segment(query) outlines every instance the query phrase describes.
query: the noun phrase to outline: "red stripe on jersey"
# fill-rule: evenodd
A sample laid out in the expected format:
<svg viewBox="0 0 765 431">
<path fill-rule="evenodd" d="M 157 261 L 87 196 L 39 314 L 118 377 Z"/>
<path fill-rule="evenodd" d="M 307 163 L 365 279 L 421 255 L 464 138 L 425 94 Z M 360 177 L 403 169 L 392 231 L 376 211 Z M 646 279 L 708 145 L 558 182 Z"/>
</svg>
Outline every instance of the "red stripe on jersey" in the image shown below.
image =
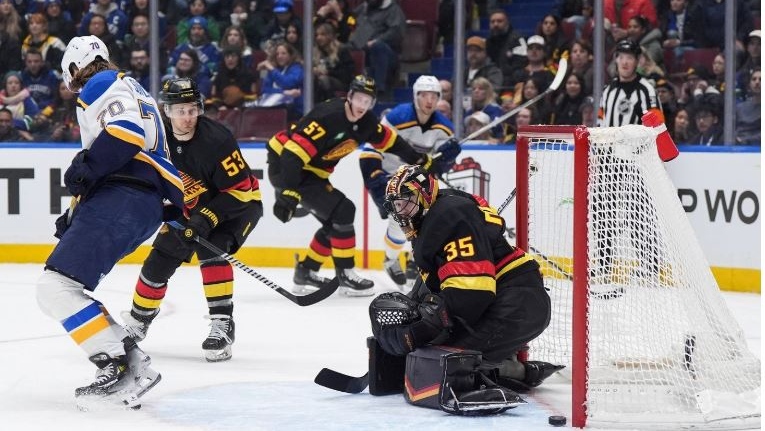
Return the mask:
<svg viewBox="0 0 765 431">
<path fill-rule="evenodd" d="M 392 131 L 388 127 L 383 125 L 382 128 L 384 132 L 383 139 L 376 143 L 372 144 L 375 149 L 384 151 L 391 145 Z"/>
<path fill-rule="evenodd" d="M 220 189 L 220 192 L 224 193 L 233 190 L 248 191 L 252 190 L 256 190 L 260 187 L 257 178 L 254 176 L 250 176 L 228 188 L 224 189 Z"/>
<path fill-rule="evenodd" d="M 318 151 L 312 141 L 311 141 L 299 134 L 293 133 L 290 138 L 301 147 L 311 158 L 315 157 Z"/>
<path fill-rule="evenodd" d="M 167 283 L 157 289 L 146 284 L 141 280 L 139 279 L 136 285 L 136 292 L 140 296 L 147 299 L 163 299 L 165 295 L 167 287 Z"/>
<path fill-rule="evenodd" d="M 311 250 L 322 256 L 329 256 L 331 253 L 331 249 L 327 247 L 326 247 L 320 243 L 314 238 L 311 242 L 309 246 Z"/>
<path fill-rule="evenodd" d="M 438 273 L 439 279 L 443 281 L 447 278 L 453 276 L 463 276 L 482 275 L 495 276 L 495 267 L 491 262 L 487 260 L 481 261 L 455 261 L 449 262 L 439 268 Z"/>
<path fill-rule="evenodd" d="M 483 197 L 474 194 L 473 197 L 476 201 L 480 207 L 489 207 L 489 203 Z"/>
<path fill-rule="evenodd" d="M 286 132 L 287 131 L 279 131 L 274 137 L 283 145 L 287 143 L 289 139 L 289 137 Z"/>
<path fill-rule="evenodd" d="M 204 266 L 200 268 L 202 276 L 202 280 L 204 285 L 214 284 L 231 281 L 233 280 L 233 269 L 231 265 L 227 264 L 223 265 Z"/>
<path fill-rule="evenodd" d="M 514 252 L 511 253 L 506 256 L 496 264 L 496 270 L 500 269 L 512 261 L 521 257 L 526 254 L 522 249 L 516 248 Z"/>
<path fill-rule="evenodd" d="M 332 248 L 339 249 L 348 249 L 355 248 L 355 236 L 348 238 L 338 238 L 334 237 L 330 238 L 330 241 Z"/>
</svg>

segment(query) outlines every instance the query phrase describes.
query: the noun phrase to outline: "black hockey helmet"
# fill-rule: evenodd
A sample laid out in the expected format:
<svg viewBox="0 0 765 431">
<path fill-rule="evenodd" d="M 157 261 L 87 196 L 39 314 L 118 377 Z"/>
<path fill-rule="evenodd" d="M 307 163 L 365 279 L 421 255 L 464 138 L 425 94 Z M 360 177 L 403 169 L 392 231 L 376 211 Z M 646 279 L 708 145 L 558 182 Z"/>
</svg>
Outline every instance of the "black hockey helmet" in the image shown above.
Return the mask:
<svg viewBox="0 0 765 431">
<path fill-rule="evenodd" d="M 429 209 L 435 201 L 439 190 L 438 180 L 419 165 L 402 165 L 391 177 L 386 187 L 384 208 L 403 229 L 409 239 L 415 236 L 425 210 Z"/>
<path fill-rule="evenodd" d="M 377 90 L 375 81 L 373 78 L 363 75 L 356 75 L 350 83 L 349 92 L 358 92 L 366 94 L 372 96 L 373 98 L 377 98 Z"/>
<path fill-rule="evenodd" d="M 168 105 L 183 103 L 196 103 L 201 110 L 204 105 L 204 99 L 196 83 L 191 78 L 172 78 L 165 81 L 159 94 L 159 102 Z"/>
<path fill-rule="evenodd" d="M 634 55 L 637 60 L 641 54 L 641 49 L 639 44 L 631 39 L 626 38 L 619 41 L 616 46 L 614 52 L 615 54 L 622 53 L 626 53 Z"/>
</svg>

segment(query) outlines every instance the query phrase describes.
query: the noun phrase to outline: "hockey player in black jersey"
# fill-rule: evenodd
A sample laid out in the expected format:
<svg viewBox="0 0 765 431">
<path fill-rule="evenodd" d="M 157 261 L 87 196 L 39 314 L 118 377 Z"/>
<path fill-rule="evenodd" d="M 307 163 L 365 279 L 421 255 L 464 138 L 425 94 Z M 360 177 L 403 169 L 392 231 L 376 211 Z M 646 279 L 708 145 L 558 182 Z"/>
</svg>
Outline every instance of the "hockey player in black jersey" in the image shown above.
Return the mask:
<svg viewBox="0 0 765 431">
<path fill-rule="evenodd" d="M 231 345 L 234 341 L 233 298 L 233 270 L 229 263 L 195 241 L 196 236 L 204 238 L 229 254 L 233 254 L 240 248 L 263 214 L 259 182 L 244 159 L 237 142 L 229 130 L 222 125 L 202 115 L 204 111 L 203 98 L 195 82 L 188 78 L 174 78 L 165 82 L 159 97 L 166 123 L 171 160 L 180 172 L 184 185 L 185 206 L 188 217 L 183 231 L 172 229 L 166 224 L 162 226 L 143 265 L 137 282 L 130 312 L 123 312 L 125 327 L 135 340 L 143 339 L 152 321 L 157 315 L 170 278 L 183 261 L 189 262 L 195 252 L 199 260 L 203 286 L 209 309 L 210 333 L 202 345 L 206 360 L 213 362 L 231 359 Z"/>
<path fill-rule="evenodd" d="M 374 336 L 386 355 L 404 356 L 429 344 L 478 351 L 483 359 L 481 369 L 491 373 L 498 382 L 514 389 L 533 387 L 562 367 L 546 363 L 525 360 L 523 347 L 546 329 L 550 321 L 551 305 L 537 262 L 523 250 L 510 244 L 503 235 L 505 229 L 504 220 L 483 198 L 453 189 L 439 191 L 438 180 L 418 166 L 402 165 L 392 177 L 386 187 L 385 208 L 400 225 L 412 243 L 414 257 L 422 279 L 407 296 L 397 292 L 384 293 L 373 300 L 370 306 Z M 391 325 L 390 308 L 409 308 L 411 318 Z"/>
<path fill-rule="evenodd" d="M 348 296 L 368 296 L 373 294 L 373 281 L 361 277 L 354 271 L 355 237 L 354 224 L 355 206 L 345 195 L 330 183 L 329 178 L 338 162 L 366 141 L 379 151 L 395 153 L 409 164 L 422 164 L 425 169 L 434 169 L 441 165 L 451 165 L 461 149 L 456 143 L 439 147 L 441 156 L 437 158 L 417 152 L 392 129 L 380 123 L 371 110 L 375 102 L 376 87 L 373 79 L 359 74 L 353 79 L 347 97 L 331 99 L 318 105 L 289 129 L 277 133 L 268 143 L 269 178 L 275 189 L 276 199 L 273 210 L 276 217 L 286 223 L 291 219 L 298 204 L 309 210 L 322 224 L 313 237 L 306 257 L 297 263 L 293 280 L 297 289 L 325 286 L 330 281 L 318 275 L 319 268 L 327 258 L 332 257 L 340 286 Z"/>
</svg>

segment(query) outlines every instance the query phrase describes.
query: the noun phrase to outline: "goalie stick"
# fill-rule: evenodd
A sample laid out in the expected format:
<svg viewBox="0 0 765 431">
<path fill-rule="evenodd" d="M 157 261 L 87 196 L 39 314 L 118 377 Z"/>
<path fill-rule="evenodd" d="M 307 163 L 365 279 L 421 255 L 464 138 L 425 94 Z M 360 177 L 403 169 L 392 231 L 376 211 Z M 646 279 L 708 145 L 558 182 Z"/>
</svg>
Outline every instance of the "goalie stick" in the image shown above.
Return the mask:
<svg viewBox="0 0 765 431">
<path fill-rule="evenodd" d="M 329 297 L 336 291 L 339 286 L 339 279 L 333 278 L 329 286 L 303 296 L 294 295 L 266 277 L 257 272 L 229 254 L 220 249 L 205 239 L 197 236 L 193 239 L 206 248 L 215 253 L 233 265 L 260 281 L 267 286 L 297 305 L 302 306 L 307 306 L 315 304 Z M 174 228 L 181 230 L 186 228 L 183 225 L 176 221 L 171 221 L 167 223 Z"/>
<path fill-rule="evenodd" d="M 368 372 L 360 377 L 355 377 L 343 374 L 328 368 L 323 368 L 317 375 L 314 380 L 315 383 L 321 386 L 341 392 L 353 394 L 361 393 L 369 385 L 369 377 Z"/>
</svg>

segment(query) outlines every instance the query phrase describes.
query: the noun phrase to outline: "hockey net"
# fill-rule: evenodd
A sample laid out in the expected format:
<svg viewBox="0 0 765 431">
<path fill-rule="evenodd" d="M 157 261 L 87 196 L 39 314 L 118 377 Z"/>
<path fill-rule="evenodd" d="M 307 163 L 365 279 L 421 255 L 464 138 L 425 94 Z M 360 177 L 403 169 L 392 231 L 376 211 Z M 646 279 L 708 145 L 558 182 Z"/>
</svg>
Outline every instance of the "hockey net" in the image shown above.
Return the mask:
<svg viewBox="0 0 765 431">
<path fill-rule="evenodd" d="M 567 126 L 531 126 L 520 129 L 517 152 L 517 223 L 518 245 L 531 253 L 541 265 L 551 297 L 553 316 L 548 330 L 530 344 L 530 358 L 565 365 L 572 379 L 572 425 L 677 429 L 685 427 L 718 429 L 760 427 L 760 362 L 748 348 L 742 332 L 727 307 L 678 198 L 676 190 L 657 154 L 653 129 L 637 126 L 614 128 L 591 128 Z"/>
</svg>

